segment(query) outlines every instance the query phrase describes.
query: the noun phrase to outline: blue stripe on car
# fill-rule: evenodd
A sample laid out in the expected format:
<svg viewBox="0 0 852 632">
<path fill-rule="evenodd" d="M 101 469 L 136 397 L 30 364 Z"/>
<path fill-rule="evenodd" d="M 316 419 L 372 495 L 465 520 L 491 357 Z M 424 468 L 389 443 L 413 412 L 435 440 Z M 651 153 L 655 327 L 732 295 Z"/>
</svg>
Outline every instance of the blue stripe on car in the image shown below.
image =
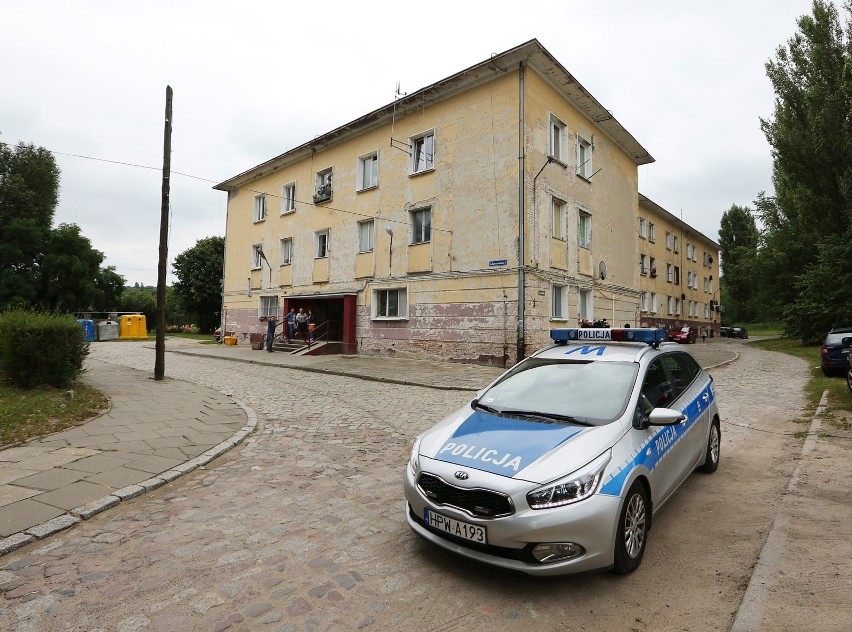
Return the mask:
<svg viewBox="0 0 852 632">
<path fill-rule="evenodd" d="M 620 495 L 627 477 L 636 466 L 643 465 L 652 472 L 658 464 L 695 424 L 702 413 L 715 400 L 715 393 L 711 381 L 707 385 L 682 411 L 688 417 L 683 424 L 662 427 L 645 441 L 629 460 L 611 474 L 604 482 L 600 490 L 601 494 L 616 496 Z M 703 398 L 707 395 L 706 404 Z"/>
<path fill-rule="evenodd" d="M 508 477 L 512 477 L 539 458 L 571 437 L 582 431 L 582 427 L 561 424 L 543 423 L 506 418 L 475 411 L 462 423 L 438 451 L 434 458 L 446 462 L 469 467 Z"/>
</svg>

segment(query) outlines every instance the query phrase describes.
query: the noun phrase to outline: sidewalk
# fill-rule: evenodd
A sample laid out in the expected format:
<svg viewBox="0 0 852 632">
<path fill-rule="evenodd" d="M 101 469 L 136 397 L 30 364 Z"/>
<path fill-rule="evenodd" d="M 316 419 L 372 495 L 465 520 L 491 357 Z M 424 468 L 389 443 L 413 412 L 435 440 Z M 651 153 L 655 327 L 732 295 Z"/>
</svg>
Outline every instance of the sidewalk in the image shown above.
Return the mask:
<svg viewBox="0 0 852 632">
<path fill-rule="evenodd" d="M 82 425 L 21 446 L 0 451 L 0 555 L 73 525 L 125 500 L 156 488 L 212 460 L 243 440 L 255 428 L 255 414 L 217 391 L 170 379 L 155 382 L 149 373 L 90 360 L 82 381 L 103 391 L 110 399 L 110 411 Z"/>
</svg>

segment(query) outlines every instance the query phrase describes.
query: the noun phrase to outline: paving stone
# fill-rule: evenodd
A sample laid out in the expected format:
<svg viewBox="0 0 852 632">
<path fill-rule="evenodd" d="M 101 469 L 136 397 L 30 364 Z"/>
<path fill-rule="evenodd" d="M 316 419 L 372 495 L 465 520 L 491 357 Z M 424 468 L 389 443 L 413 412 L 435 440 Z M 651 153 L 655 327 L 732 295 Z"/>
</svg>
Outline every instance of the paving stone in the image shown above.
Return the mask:
<svg viewBox="0 0 852 632">
<path fill-rule="evenodd" d="M 271 605 L 267 603 L 256 603 L 247 607 L 244 611 L 249 617 L 255 618 L 260 616 L 272 609 Z"/>
<path fill-rule="evenodd" d="M 111 494 L 123 501 L 130 499 L 145 493 L 146 489 L 140 485 L 129 485 L 129 486 L 116 490 Z"/>
<path fill-rule="evenodd" d="M 70 514 L 63 514 L 41 524 L 30 528 L 26 532 L 38 539 L 42 539 L 72 526 L 80 522 L 80 519 Z"/>
<path fill-rule="evenodd" d="M 15 484 L 33 489 L 42 490 L 53 490 L 65 486 L 82 479 L 86 474 L 79 471 L 63 468 L 50 466 L 50 469 L 16 480 Z"/>
<path fill-rule="evenodd" d="M 117 505 L 122 501 L 116 496 L 108 495 L 84 505 L 71 509 L 71 513 L 84 519 L 87 519 L 105 510 Z"/>
<path fill-rule="evenodd" d="M 33 526 L 44 522 L 64 513 L 63 509 L 43 503 L 38 500 L 42 495 L 40 495 L 19 501 L 6 506 L 0 507 L 0 536 L 10 536 Z"/>
<path fill-rule="evenodd" d="M 110 470 L 125 465 L 129 460 L 124 456 L 119 456 L 108 454 L 97 454 L 97 455 L 86 457 L 66 464 L 64 468 L 68 469 L 91 473 L 96 473 Z"/>
<path fill-rule="evenodd" d="M 35 540 L 34 537 L 24 533 L 16 533 L 10 536 L 0 539 L 0 556 L 11 552 Z"/>
</svg>

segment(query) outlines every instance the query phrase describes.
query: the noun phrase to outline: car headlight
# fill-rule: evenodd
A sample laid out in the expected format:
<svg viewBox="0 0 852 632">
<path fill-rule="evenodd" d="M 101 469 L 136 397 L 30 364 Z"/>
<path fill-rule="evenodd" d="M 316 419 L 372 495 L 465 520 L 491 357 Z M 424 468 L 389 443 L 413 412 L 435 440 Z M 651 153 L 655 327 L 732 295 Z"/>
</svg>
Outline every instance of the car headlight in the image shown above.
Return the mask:
<svg viewBox="0 0 852 632">
<path fill-rule="evenodd" d="M 585 466 L 556 483 L 527 494 L 527 501 L 532 510 L 558 507 L 581 501 L 593 495 L 597 490 L 600 484 L 604 470 L 611 457 L 611 453 L 609 450 Z"/>
<path fill-rule="evenodd" d="M 422 437 L 422 435 L 416 438 L 413 445 L 408 465 L 411 470 L 413 474 L 417 474 L 419 467 L 419 449 Z"/>
</svg>

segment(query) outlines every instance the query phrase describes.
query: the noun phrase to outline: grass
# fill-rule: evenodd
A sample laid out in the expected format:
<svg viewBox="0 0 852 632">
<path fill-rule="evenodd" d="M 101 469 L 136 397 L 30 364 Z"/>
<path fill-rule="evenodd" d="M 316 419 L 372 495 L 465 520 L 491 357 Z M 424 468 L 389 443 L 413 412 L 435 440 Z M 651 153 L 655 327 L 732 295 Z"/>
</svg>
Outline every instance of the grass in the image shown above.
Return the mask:
<svg viewBox="0 0 852 632">
<path fill-rule="evenodd" d="M 0 446 L 4 447 L 19 444 L 29 439 L 43 436 L 81 424 L 108 407 L 108 400 L 101 392 L 77 382 L 69 389 L 57 389 L 47 386 L 30 389 L 22 389 L 12 386 L 4 376 L 0 373 Z M 69 391 L 74 394 L 68 398 Z"/>
<path fill-rule="evenodd" d="M 750 343 L 766 349 L 783 353 L 801 358 L 808 362 L 810 377 L 806 389 L 810 409 L 815 412 L 823 392 L 828 390 L 828 405 L 825 415 L 829 423 L 835 418 L 834 414 L 839 412 L 841 417 L 852 412 L 852 397 L 846 385 L 845 376 L 830 377 L 824 376 L 820 367 L 820 345 L 803 345 L 800 341 L 787 338 L 780 338 L 760 341 Z M 840 420 L 837 424 L 841 426 L 846 423 Z"/>
</svg>

